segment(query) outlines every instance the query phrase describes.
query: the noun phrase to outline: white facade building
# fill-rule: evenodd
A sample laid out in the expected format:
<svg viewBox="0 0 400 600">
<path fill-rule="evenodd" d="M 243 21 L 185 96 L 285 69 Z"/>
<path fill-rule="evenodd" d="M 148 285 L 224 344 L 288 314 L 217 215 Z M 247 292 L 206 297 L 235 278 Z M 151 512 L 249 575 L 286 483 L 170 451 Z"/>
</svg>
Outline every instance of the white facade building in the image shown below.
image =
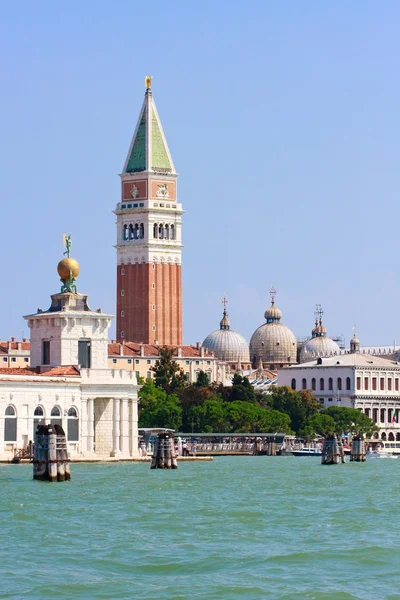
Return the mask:
<svg viewBox="0 0 400 600">
<path fill-rule="evenodd" d="M 34 429 L 39 421 L 61 425 L 65 430 L 71 458 L 106 458 L 111 456 L 125 458 L 138 456 L 138 440 L 137 381 L 134 371 L 108 369 L 108 332 L 112 317 L 99 311 L 91 311 L 87 303 L 87 296 L 77 293 L 65 292 L 53 295 L 50 308 L 25 317 L 31 332 L 31 367 L 17 369 L 0 368 L 0 460 L 11 460 L 16 450 L 27 447 L 30 440 L 34 440 Z"/>
<path fill-rule="evenodd" d="M 400 442 L 400 426 L 399 422 L 400 408 L 400 363 L 378 357 L 356 353 L 351 353 L 325 358 L 319 358 L 310 362 L 284 368 L 278 371 L 278 385 L 290 387 L 299 390 L 310 390 L 315 397 L 326 407 L 334 405 L 343 406 L 359 409 L 374 421 L 380 428 L 378 436 L 382 441 L 395 442 Z"/>
</svg>

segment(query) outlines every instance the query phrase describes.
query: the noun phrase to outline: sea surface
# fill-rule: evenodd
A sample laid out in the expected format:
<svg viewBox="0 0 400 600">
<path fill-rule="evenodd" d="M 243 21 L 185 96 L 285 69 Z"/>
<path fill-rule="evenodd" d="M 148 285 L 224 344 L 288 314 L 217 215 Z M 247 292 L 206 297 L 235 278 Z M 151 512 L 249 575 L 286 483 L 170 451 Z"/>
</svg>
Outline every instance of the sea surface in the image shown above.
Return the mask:
<svg viewBox="0 0 400 600">
<path fill-rule="evenodd" d="M 323 466 L 317 457 L 218 457 L 213 462 L 181 463 L 176 471 L 150 470 L 149 463 L 71 464 L 72 482 L 54 484 L 32 481 L 32 465 L 0 465 L 0 598 L 27 599 L 150 599 L 189 600 L 205 599 L 232 600 L 368 599 L 373 600 L 400 599 L 400 460 L 371 460 L 367 463 Z"/>
</svg>

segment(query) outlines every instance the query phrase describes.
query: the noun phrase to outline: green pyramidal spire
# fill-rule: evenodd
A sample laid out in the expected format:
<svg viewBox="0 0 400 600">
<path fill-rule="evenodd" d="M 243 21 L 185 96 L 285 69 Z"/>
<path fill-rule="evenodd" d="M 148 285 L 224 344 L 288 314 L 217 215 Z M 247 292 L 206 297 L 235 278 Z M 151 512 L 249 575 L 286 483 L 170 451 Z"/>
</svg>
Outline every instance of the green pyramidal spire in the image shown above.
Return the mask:
<svg viewBox="0 0 400 600">
<path fill-rule="evenodd" d="M 124 167 L 123 173 L 135 173 L 145 171 L 151 171 L 157 173 L 161 173 L 176 174 L 176 173 L 159 117 L 157 111 L 151 89 L 151 78 L 146 76 L 146 93 L 137 124 L 132 140 Z"/>
</svg>

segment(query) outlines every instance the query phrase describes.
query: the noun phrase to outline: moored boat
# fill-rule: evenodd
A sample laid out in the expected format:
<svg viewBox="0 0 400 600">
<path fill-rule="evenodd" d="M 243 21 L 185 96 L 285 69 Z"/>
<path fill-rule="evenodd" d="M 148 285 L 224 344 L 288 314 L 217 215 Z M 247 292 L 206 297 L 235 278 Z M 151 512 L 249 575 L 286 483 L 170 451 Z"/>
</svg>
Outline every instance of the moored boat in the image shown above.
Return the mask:
<svg viewBox="0 0 400 600">
<path fill-rule="evenodd" d="M 322 456 L 322 452 L 321 448 L 313 448 L 303 447 L 299 449 L 291 451 L 294 456 Z"/>
</svg>

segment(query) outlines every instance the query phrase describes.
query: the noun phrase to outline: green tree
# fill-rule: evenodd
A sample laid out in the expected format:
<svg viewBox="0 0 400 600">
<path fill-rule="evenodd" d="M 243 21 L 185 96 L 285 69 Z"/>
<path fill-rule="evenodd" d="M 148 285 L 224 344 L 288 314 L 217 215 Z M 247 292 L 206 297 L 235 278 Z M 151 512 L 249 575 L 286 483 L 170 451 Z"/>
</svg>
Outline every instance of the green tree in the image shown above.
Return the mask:
<svg viewBox="0 0 400 600">
<path fill-rule="evenodd" d="M 291 433 L 289 416 L 278 411 L 265 408 L 256 404 L 244 401 L 234 401 L 229 403 L 225 404 L 225 411 L 230 424 L 231 431 L 236 432 L 247 432 L 251 433 L 262 432 L 275 432 L 277 431 Z"/>
<path fill-rule="evenodd" d="M 196 387 L 208 387 L 210 384 L 209 378 L 207 374 L 202 370 L 201 369 L 198 375 L 196 383 Z"/>
<path fill-rule="evenodd" d="M 139 401 L 139 427 L 162 427 L 169 428 L 180 431 L 182 422 L 182 409 L 179 398 L 174 394 L 167 394 L 164 390 L 155 386 L 154 381 L 149 378 L 138 393 Z"/>
<path fill-rule="evenodd" d="M 286 386 L 277 386 L 272 389 L 271 394 L 267 397 L 269 405 L 274 409 L 289 415 L 292 429 L 297 433 L 304 428 L 310 416 L 317 414 L 320 407 L 319 403 L 310 392 L 293 390 Z"/>
<path fill-rule="evenodd" d="M 311 439 L 318 435 L 326 437 L 336 434 L 336 425 L 335 421 L 331 416 L 324 414 L 314 414 L 308 419 L 306 424 L 303 430 L 306 434 L 307 439 Z"/>
<path fill-rule="evenodd" d="M 374 432 L 379 430 L 379 427 L 366 415 L 357 409 L 347 407 L 331 406 L 321 411 L 321 415 L 328 415 L 334 420 L 337 434 L 345 434 L 349 433 L 354 436 L 362 436 L 366 434 L 370 435 Z"/>
<path fill-rule="evenodd" d="M 155 385 L 164 389 L 167 393 L 171 393 L 186 386 L 187 384 L 187 380 L 184 372 L 173 358 L 175 353 L 176 349 L 164 346 L 159 349 L 159 357 L 154 366 L 149 369 L 154 372 Z"/>
<path fill-rule="evenodd" d="M 221 433 L 230 431 L 230 424 L 227 418 L 225 408 L 225 404 L 219 397 L 213 397 L 208 399 L 200 405 L 194 406 L 191 412 L 193 420 L 196 424 L 196 431 L 206 433 L 219 432 Z"/>
</svg>

